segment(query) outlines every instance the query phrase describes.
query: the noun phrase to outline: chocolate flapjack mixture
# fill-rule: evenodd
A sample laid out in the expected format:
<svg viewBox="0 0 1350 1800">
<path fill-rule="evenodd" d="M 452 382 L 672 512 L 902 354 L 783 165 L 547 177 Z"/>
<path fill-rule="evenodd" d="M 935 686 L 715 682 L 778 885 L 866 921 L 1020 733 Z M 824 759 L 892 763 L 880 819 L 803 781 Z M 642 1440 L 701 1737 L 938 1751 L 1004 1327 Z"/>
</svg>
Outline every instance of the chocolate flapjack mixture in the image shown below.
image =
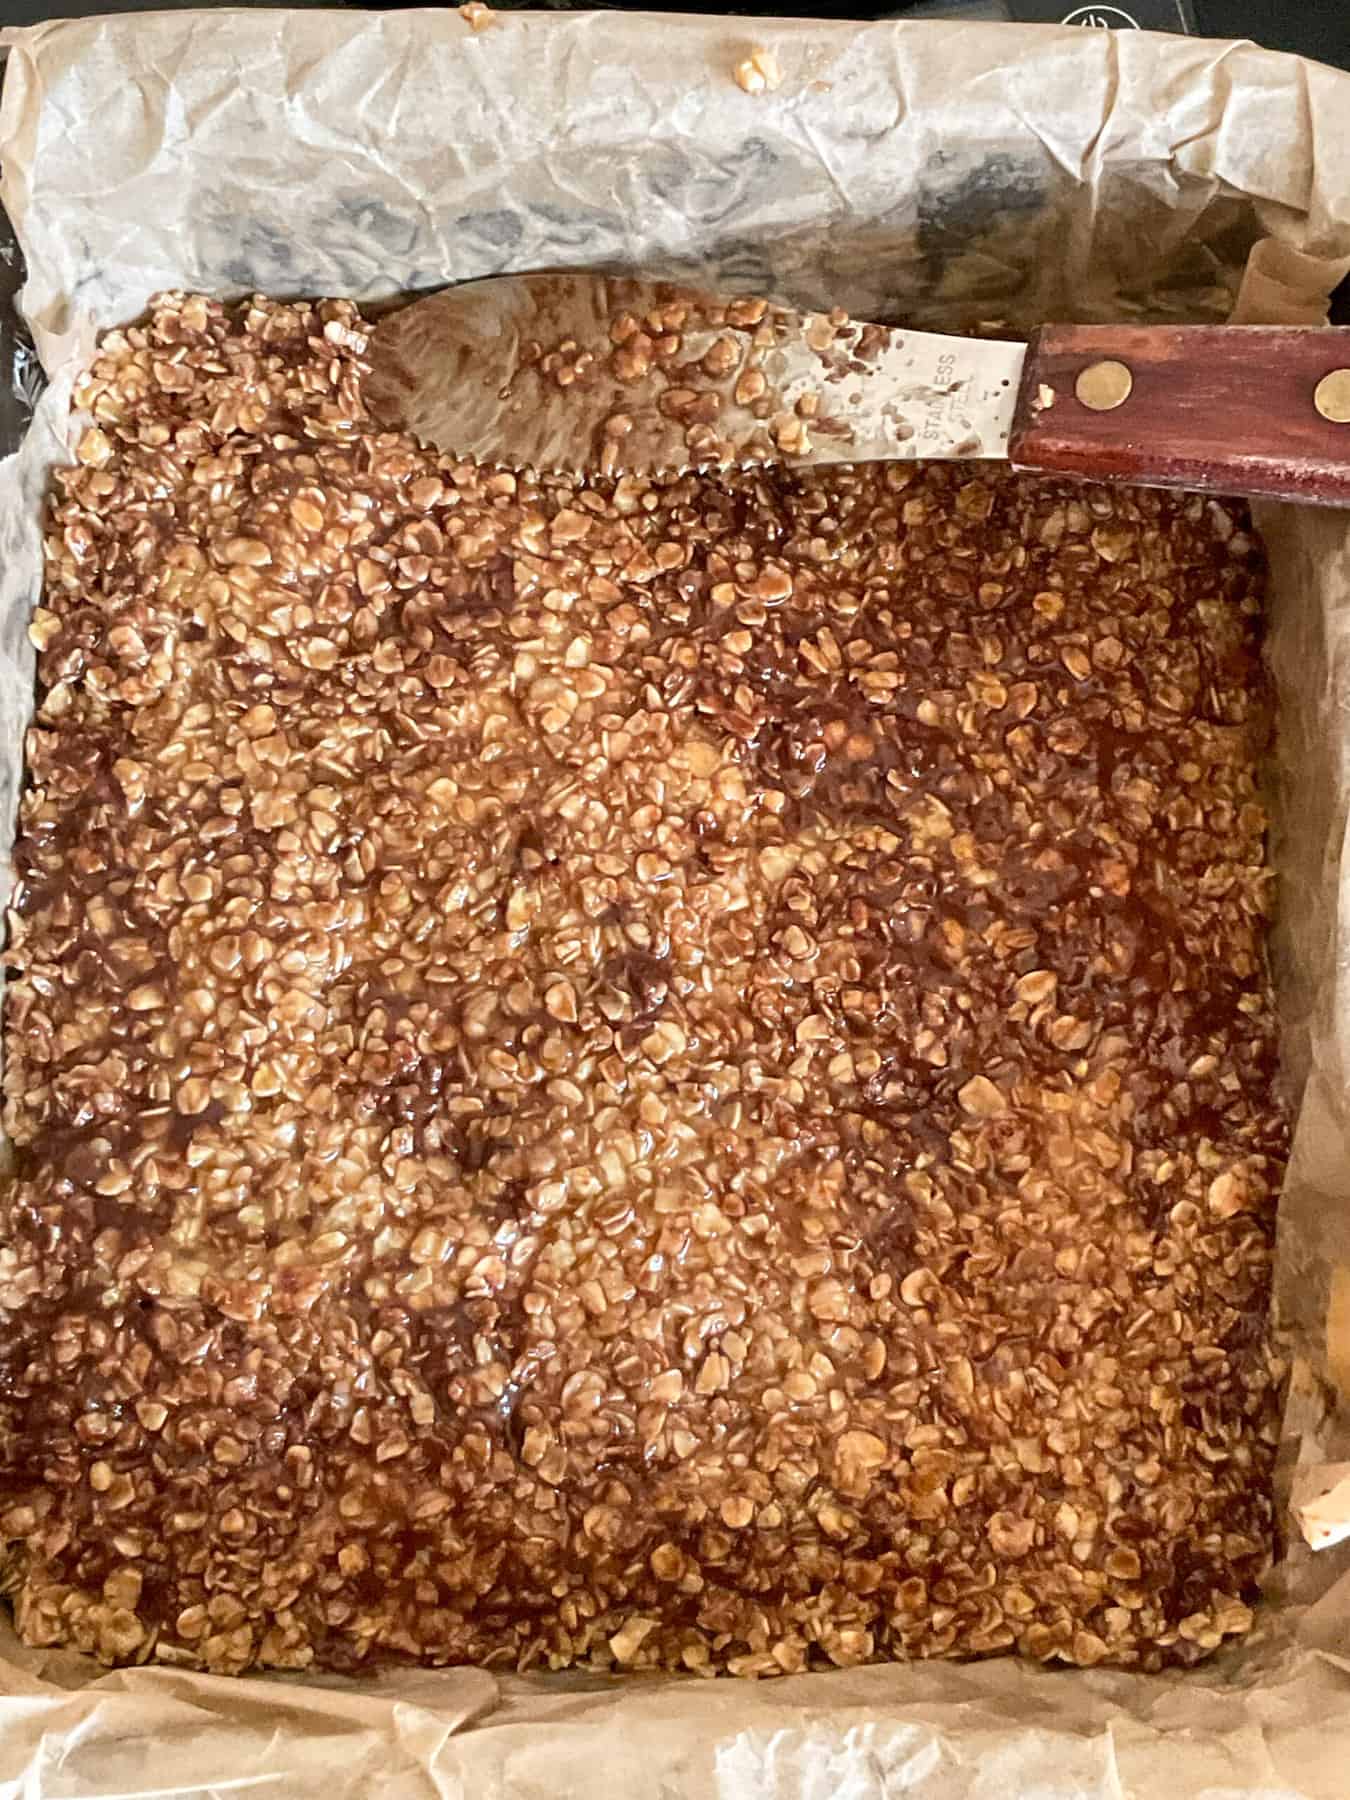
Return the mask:
<svg viewBox="0 0 1350 1800">
<path fill-rule="evenodd" d="M 419 1661 L 773 1673 L 878 1658 L 995 1652 L 1149 1668 L 1196 1659 L 1243 1629 L 1270 1546 L 1279 1371 L 1265 1336 L 1274 1207 L 1286 1144 L 1264 937 L 1269 884 L 1257 776 L 1270 725 L 1260 661 L 1261 554 L 1239 505 L 1022 478 L 994 465 L 894 465 L 575 483 L 462 465 L 374 427 L 362 407 L 362 319 L 350 305 L 219 304 L 172 294 L 142 327 L 109 334 L 77 398 L 94 419 L 53 500 L 12 927 L 4 1083 L 16 1167 L 0 1220 L 0 1526 L 20 1630 L 28 1642 L 233 1670 Z"/>
</svg>

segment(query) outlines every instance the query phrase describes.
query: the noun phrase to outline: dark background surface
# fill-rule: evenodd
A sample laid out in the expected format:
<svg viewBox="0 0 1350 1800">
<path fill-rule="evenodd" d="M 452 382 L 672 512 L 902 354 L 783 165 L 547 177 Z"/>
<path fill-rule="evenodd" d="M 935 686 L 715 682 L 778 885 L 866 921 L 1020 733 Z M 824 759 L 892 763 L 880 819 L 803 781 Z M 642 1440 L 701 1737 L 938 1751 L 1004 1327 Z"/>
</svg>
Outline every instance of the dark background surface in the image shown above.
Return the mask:
<svg viewBox="0 0 1350 1800">
<path fill-rule="evenodd" d="M 1195 0 L 1198 30 L 1205 35 L 1224 37 L 1249 37 L 1270 48 L 1288 50 L 1350 68 L 1350 4 L 1345 0 Z"/>
</svg>

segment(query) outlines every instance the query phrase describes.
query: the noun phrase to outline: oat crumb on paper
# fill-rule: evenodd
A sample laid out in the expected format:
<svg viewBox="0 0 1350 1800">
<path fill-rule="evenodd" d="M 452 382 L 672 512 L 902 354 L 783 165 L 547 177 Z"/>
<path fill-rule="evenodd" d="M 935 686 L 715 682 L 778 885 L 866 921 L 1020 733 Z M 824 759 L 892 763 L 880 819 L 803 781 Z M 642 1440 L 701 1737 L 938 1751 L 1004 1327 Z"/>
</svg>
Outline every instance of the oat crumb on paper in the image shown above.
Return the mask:
<svg viewBox="0 0 1350 1800">
<path fill-rule="evenodd" d="M 748 94 L 758 94 L 778 88 L 782 80 L 782 71 L 775 55 L 771 50 L 757 45 L 748 57 L 736 64 L 734 72 L 736 82 Z"/>
<path fill-rule="evenodd" d="M 460 15 L 470 26 L 474 32 L 480 32 L 486 29 L 496 20 L 497 12 L 480 0 L 468 0 L 458 8 Z"/>
<path fill-rule="evenodd" d="M 0 1527 L 22 1636 L 119 1660 L 351 1669 L 387 1658 L 767 1674 L 888 1657 L 996 1652 L 1149 1668 L 1195 1660 L 1243 1629 L 1270 1546 L 1279 1371 L 1264 1336 L 1275 1197 L 1285 1148 L 1264 937 L 1260 550 L 1234 504 L 1022 478 L 986 465 L 888 465 L 576 484 L 472 467 L 371 430 L 362 410 L 363 321 L 351 305 L 218 304 L 174 295 L 142 327 L 109 334 L 78 396 L 93 416 L 48 517 L 46 595 L 33 623 L 42 689 L 19 839 L 4 1084 L 18 1173 L 0 1201 Z"/>
</svg>

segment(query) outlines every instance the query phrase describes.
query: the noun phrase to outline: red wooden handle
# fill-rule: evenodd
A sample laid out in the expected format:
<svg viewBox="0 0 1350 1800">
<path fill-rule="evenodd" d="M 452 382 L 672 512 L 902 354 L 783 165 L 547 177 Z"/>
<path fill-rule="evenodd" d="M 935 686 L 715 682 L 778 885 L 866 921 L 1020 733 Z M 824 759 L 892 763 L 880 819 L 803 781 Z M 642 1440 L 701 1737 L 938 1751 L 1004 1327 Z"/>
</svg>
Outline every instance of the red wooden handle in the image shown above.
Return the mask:
<svg viewBox="0 0 1350 1800">
<path fill-rule="evenodd" d="M 1117 481 L 1331 504 L 1350 504 L 1350 328 L 1249 326 L 1072 326 L 1047 326 L 1031 340 L 1010 439 L 1010 458 L 1017 467 Z"/>
</svg>

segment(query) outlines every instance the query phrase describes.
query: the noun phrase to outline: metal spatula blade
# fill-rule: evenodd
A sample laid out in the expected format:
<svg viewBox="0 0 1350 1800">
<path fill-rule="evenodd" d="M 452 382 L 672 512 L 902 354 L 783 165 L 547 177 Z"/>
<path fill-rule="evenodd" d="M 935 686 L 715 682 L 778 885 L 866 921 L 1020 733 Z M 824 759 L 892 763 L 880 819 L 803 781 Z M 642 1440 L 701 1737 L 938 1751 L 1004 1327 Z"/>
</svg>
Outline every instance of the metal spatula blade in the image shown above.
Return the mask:
<svg viewBox="0 0 1350 1800">
<path fill-rule="evenodd" d="M 1026 346 L 889 329 L 835 315 L 805 314 L 761 300 L 731 299 L 667 283 L 573 272 L 479 280 L 414 303 L 380 324 L 373 337 L 367 395 L 375 416 L 464 456 L 542 469 L 605 474 L 776 461 L 838 462 L 891 458 L 1005 457 Z"/>
<path fill-rule="evenodd" d="M 890 328 L 646 279 L 566 272 L 489 279 L 449 289 L 388 316 L 372 332 L 366 393 L 373 417 L 461 457 L 545 471 L 607 476 L 770 462 L 798 465 L 890 459 L 1008 458 L 1019 468 L 1119 481 L 1350 505 L 1350 330 L 1326 327 L 1048 326 L 1027 345 Z"/>
</svg>

